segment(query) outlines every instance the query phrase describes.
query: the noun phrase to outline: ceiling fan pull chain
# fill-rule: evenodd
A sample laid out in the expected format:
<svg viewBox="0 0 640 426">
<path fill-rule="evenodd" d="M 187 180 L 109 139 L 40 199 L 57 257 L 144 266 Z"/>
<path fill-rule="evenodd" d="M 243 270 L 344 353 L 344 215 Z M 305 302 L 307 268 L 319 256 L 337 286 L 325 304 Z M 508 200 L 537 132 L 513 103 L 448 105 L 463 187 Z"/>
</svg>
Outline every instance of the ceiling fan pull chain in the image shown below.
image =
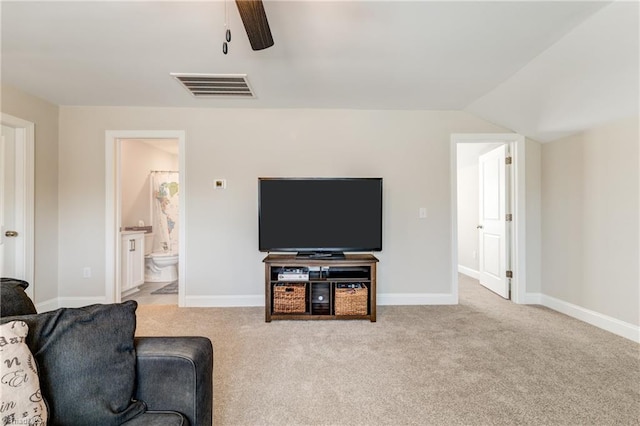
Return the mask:
<svg viewBox="0 0 640 426">
<path fill-rule="evenodd" d="M 225 10 L 224 14 L 225 16 L 225 20 L 224 24 L 226 29 L 225 34 L 225 40 L 227 40 L 223 42 L 223 53 L 225 56 L 228 52 L 228 43 L 231 42 L 231 32 L 227 24 L 228 19 L 227 6 L 227 0 L 224 1 Z"/>
</svg>

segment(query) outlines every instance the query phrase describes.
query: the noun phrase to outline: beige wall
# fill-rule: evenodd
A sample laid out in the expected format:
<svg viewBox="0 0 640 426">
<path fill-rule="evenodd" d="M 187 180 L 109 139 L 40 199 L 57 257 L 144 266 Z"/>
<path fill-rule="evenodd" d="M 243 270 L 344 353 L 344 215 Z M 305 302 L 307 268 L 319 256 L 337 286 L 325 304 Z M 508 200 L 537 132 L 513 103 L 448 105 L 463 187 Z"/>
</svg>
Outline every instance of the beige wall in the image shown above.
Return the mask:
<svg viewBox="0 0 640 426">
<path fill-rule="evenodd" d="M 60 232 L 68 236 L 60 244 L 61 292 L 63 296 L 94 297 L 104 295 L 105 235 L 105 130 L 185 130 L 186 136 L 182 192 L 186 200 L 186 296 L 262 295 L 264 270 L 261 261 L 265 254 L 257 251 L 257 178 L 261 176 L 380 176 L 384 178 L 384 251 L 380 253 L 379 293 L 450 293 L 450 284 L 450 133 L 502 132 L 506 131 L 464 112 L 432 112 L 325 110 L 283 110 L 60 107 Z M 213 190 L 214 178 L 227 178 L 227 190 Z M 85 265 L 94 269 L 93 279 L 82 279 L 81 272 Z M 418 220 L 418 207 L 428 207 L 428 220 Z M 89 240 L 91 249 L 83 249 Z"/>
<path fill-rule="evenodd" d="M 1 108 L 2 112 L 27 121 L 33 122 L 35 126 L 35 267 L 34 298 L 36 304 L 56 298 L 58 294 L 58 124 L 59 107 L 55 105 L 6 85 L 1 86 Z"/>
<path fill-rule="evenodd" d="M 2 86 L 2 112 L 36 123 L 36 303 L 61 297 L 104 297 L 105 130 L 186 130 L 187 237 L 187 294 L 193 296 L 262 295 L 263 255 L 257 251 L 257 176 L 383 176 L 385 189 L 384 242 L 379 273 L 379 293 L 449 293 L 450 246 L 449 139 L 451 133 L 501 132 L 505 130 L 461 112 L 127 108 L 58 107 L 7 86 Z M 639 226 L 638 119 L 628 119 L 544 145 L 526 141 L 527 217 L 527 289 L 633 324 L 639 324 Z M 212 189 L 213 178 L 227 178 L 228 189 L 220 192 Z M 417 208 L 428 207 L 428 220 L 417 219 Z M 91 266 L 94 276 L 82 279 L 82 267 Z"/>
<path fill-rule="evenodd" d="M 525 217 L 526 227 L 526 287 L 527 293 L 533 294 L 540 293 L 541 289 L 541 199 L 542 192 L 541 183 L 541 150 L 542 144 L 530 139 L 525 139 L 525 149 L 526 163 L 525 167 L 526 195 Z"/>
<path fill-rule="evenodd" d="M 638 117 L 598 127 L 586 132 L 542 145 L 542 293 L 572 304 L 636 325 L 640 324 L 639 265 L 639 142 Z"/>
</svg>

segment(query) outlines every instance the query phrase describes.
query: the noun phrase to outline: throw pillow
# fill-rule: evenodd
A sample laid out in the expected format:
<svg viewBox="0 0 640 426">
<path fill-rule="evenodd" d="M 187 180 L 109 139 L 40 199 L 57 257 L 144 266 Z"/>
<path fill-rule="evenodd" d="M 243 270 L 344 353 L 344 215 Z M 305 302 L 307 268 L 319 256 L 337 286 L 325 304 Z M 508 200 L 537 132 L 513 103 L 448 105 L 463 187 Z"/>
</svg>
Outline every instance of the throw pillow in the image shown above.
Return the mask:
<svg viewBox="0 0 640 426">
<path fill-rule="evenodd" d="M 36 364 L 30 351 L 25 342 L 28 331 L 28 325 L 21 321 L 12 321 L 0 326 L 0 357 L 2 368 L 0 390 L 1 399 L 0 404 L 0 417 L 3 425 L 21 424 L 42 426 L 47 424 L 47 410 L 41 394 Z"/>
<path fill-rule="evenodd" d="M 0 320 L 18 319 L 28 324 L 30 331 L 26 341 L 38 364 L 40 371 L 40 381 L 43 395 L 48 404 L 50 423 L 58 425 L 119 425 L 145 411 L 145 403 L 132 400 L 135 383 L 135 362 L 134 333 L 136 324 L 135 311 L 138 305 L 134 300 L 118 304 L 94 305 L 81 308 L 64 308 L 40 314 L 6 318 Z"/>
<path fill-rule="evenodd" d="M 33 303 L 24 290 L 30 285 L 26 281 L 9 278 L 0 278 L 0 316 L 4 317 L 9 316 L 32 314 L 37 312 Z"/>
</svg>

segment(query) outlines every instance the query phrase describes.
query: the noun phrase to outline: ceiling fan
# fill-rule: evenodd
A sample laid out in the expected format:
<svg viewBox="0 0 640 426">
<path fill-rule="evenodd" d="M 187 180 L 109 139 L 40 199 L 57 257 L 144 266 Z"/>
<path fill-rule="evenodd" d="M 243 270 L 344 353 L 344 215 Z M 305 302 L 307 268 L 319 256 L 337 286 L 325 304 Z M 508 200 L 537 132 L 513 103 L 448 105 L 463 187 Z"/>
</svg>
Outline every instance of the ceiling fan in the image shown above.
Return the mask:
<svg viewBox="0 0 640 426">
<path fill-rule="evenodd" d="M 262 0 L 236 0 L 236 4 L 245 28 L 245 29 L 253 51 L 265 49 L 274 45 L 274 43 L 267 18 L 264 8 Z"/>
</svg>

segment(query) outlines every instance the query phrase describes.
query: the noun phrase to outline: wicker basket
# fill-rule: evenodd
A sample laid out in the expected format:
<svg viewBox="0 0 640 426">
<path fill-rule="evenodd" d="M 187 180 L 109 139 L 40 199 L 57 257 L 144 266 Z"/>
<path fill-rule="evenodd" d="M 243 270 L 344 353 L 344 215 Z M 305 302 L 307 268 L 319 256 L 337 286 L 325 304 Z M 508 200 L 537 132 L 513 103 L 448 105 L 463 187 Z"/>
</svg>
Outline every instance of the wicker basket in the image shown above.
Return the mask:
<svg viewBox="0 0 640 426">
<path fill-rule="evenodd" d="M 302 283 L 278 283 L 274 285 L 273 292 L 273 313 L 306 313 L 306 284 Z"/>
<path fill-rule="evenodd" d="M 337 284 L 335 291 L 335 315 L 367 315 L 368 289 L 364 283 L 351 283 L 349 284 Z"/>
</svg>

